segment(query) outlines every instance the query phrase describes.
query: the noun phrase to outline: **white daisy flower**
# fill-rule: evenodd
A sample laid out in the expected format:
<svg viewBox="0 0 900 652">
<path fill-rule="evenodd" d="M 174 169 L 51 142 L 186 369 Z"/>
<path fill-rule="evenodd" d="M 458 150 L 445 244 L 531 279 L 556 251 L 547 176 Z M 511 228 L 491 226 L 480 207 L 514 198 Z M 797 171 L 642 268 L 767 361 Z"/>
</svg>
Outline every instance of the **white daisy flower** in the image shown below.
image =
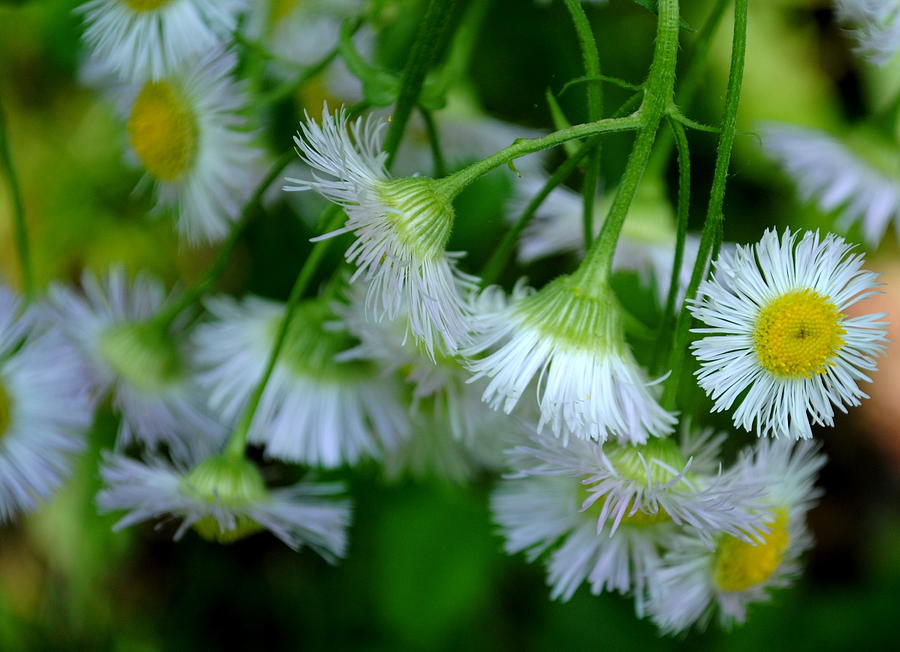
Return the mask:
<svg viewBox="0 0 900 652">
<path fill-rule="evenodd" d="M 693 330 L 705 336 L 690 346 L 701 366 L 697 374 L 699 384 L 714 401 L 714 411 L 728 410 L 737 402 L 733 423 L 746 430 L 755 429 L 760 436 L 812 437 L 810 423 L 833 426 L 834 406 L 843 411 L 867 396 L 858 387 L 859 381 L 870 381 L 866 374 L 876 369 L 876 358 L 885 350 L 886 328 L 882 313 L 847 317 L 848 307 L 877 292 L 876 274 L 862 270 L 863 255 L 850 253 L 852 249 L 842 238 L 829 234 L 823 239 L 809 231 L 800 239 L 788 229 L 780 239 L 774 230 L 766 231 L 760 243 L 720 254 L 712 278 L 703 282 L 691 310 L 694 316 L 709 327 Z"/>
<path fill-rule="evenodd" d="M 247 0 L 92 0 L 81 5 L 76 11 L 83 14 L 86 25 L 84 37 L 96 57 L 115 70 L 120 77 L 130 80 L 159 79 L 173 72 L 182 65 L 203 57 L 211 50 L 225 43 L 236 28 L 238 15 L 248 6 Z"/>
<path fill-rule="evenodd" d="M 705 624 L 714 612 L 718 611 L 718 620 L 725 626 L 744 621 L 748 604 L 766 600 L 770 589 L 787 585 L 798 572 L 800 555 L 813 544 L 805 525 L 805 516 L 819 494 L 814 485 L 816 475 L 825 459 L 810 442 L 760 440 L 753 448 L 744 451 L 735 468 L 746 480 L 763 487 L 772 506 L 767 513 L 768 530 L 755 541 L 745 541 L 726 534 L 721 535 L 713 547 L 706 542 L 685 534 L 673 538 L 669 549 L 650 581 L 658 586 L 649 605 L 654 620 L 666 632 L 682 631 L 694 623 Z"/>
<path fill-rule="evenodd" d="M 510 305 L 481 315 L 475 321 L 476 339 L 466 352 L 470 357 L 488 351 L 484 357 L 472 359 L 468 366 L 474 373 L 472 380 L 490 378 L 482 398 L 488 404 L 509 414 L 518 404 L 523 393 L 537 375 L 537 396 L 541 414 L 539 428 L 549 423 L 555 436 L 585 438 L 604 441 L 611 435 L 624 442 L 643 443 L 650 437 L 661 436 L 672 431 L 676 418 L 660 407 L 654 396 L 654 389 L 635 360 L 625 340 L 618 302 L 606 284 L 586 282 L 578 273 L 558 278 L 537 292 L 525 288 L 522 282 L 517 285 Z"/>
<path fill-rule="evenodd" d="M 458 254 L 449 254 L 444 250 L 454 222 L 452 197 L 446 196 L 439 181 L 423 177 L 392 179 L 384 168 L 385 155 L 380 149 L 380 133 L 384 125 L 371 118 L 348 124 L 346 112 L 341 110 L 335 118 L 325 106 L 321 126 L 310 119 L 300 125 L 303 138 L 295 137 L 299 155 L 308 165 L 327 176 L 314 175 L 312 180 L 289 178 L 285 191 L 315 190 L 344 209 L 348 217 L 344 227 L 316 239 L 321 239 L 352 232 L 357 238 L 347 251 L 345 258 L 359 267 L 352 279 L 363 277 L 369 285 L 367 303 L 375 319 L 395 319 L 405 307 L 408 311 L 409 331 L 422 342 L 431 356 L 437 351 L 454 352 L 468 340 L 469 316 L 465 294 L 475 288 L 475 278 L 461 272 L 457 267 Z"/>
<path fill-rule="evenodd" d="M 855 25 L 852 33 L 858 43 L 858 52 L 880 65 L 886 64 L 900 49 L 900 0 L 836 0 L 837 15 L 840 20 Z"/>
<path fill-rule="evenodd" d="M 299 305 L 290 324 L 282 352 L 264 393 L 250 428 L 249 441 L 264 445 L 267 456 L 288 461 L 330 467 L 356 463 L 363 458 L 379 457 L 387 450 L 393 449 L 409 432 L 408 418 L 401 404 L 398 384 L 390 378 L 381 376 L 375 366 L 366 362 L 339 362 L 335 356 L 353 345 L 353 340 L 342 333 L 331 332 L 322 327 L 331 316 L 323 300 L 311 300 Z M 197 328 L 194 338 L 197 361 L 206 369 L 199 379 L 210 391 L 209 406 L 228 422 L 235 422 L 242 414 L 265 369 L 284 315 L 285 305 L 255 297 L 248 297 L 239 302 L 227 296 L 207 301 L 207 307 L 216 319 Z"/>
<path fill-rule="evenodd" d="M 87 365 L 88 382 L 92 392 L 98 399 L 110 391 L 113 405 L 122 415 L 117 444 L 122 447 L 141 442 L 151 449 L 164 444 L 177 459 L 194 459 L 218 445 L 224 436 L 223 427 L 204 409 L 205 398 L 194 376 L 194 364 L 176 338 L 183 329 L 176 323 L 173 334 L 151 321 L 164 305 L 166 298 L 162 284 L 147 275 L 139 275 L 129 282 L 122 267 L 113 267 L 103 281 L 88 272 L 82 277 L 83 295 L 61 285 L 50 286 L 49 309 L 53 320 L 80 351 Z"/>
<path fill-rule="evenodd" d="M 153 186 L 158 209 L 171 208 L 176 210 L 178 231 L 191 243 L 217 241 L 225 236 L 247 202 L 261 177 L 263 153 L 254 143 L 255 137 L 241 113 L 248 103 L 243 88 L 231 77 L 237 62 L 235 54 L 214 50 L 157 79 L 141 83 L 113 86 L 109 91 L 127 118 L 127 131 L 130 148 L 129 154 L 147 173 L 140 184 Z"/>
<path fill-rule="evenodd" d="M 655 285 L 660 303 L 665 301 L 668 291 L 676 242 L 676 235 L 673 212 L 664 195 L 662 184 L 644 180 L 635 198 L 617 244 L 613 265 L 614 270 L 625 270 L 637 272 L 644 283 Z M 550 256 L 568 253 L 584 254 L 583 202 L 581 195 L 563 186 L 556 186 L 545 199 L 522 234 L 519 244 L 518 256 L 520 263 L 525 264 Z M 516 194 L 507 214 L 511 221 L 517 220 L 530 201 L 545 185 L 547 175 L 530 175 L 522 178 L 516 188 Z M 679 276 L 679 303 L 689 282 L 699 243 L 698 236 L 688 235 Z M 594 206 L 594 235 L 598 235 L 615 193 L 609 192 L 596 200 Z"/>
<path fill-rule="evenodd" d="M 305 482 L 279 489 L 267 488 L 257 468 L 249 461 L 241 457 L 218 456 L 207 459 L 189 471 L 176 468 L 158 460 L 144 463 L 114 454 L 107 458 L 100 471 L 106 486 L 98 495 L 97 504 L 103 512 L 127 511 L 113 528 L 118 530 L 144 521 L 170 517 L 183 520 L 174 536 L 178 540 L 189 527 L 208 540 L 229 544 L 266 528 L 295 551 L 307 545 L 332 564 L 346 553 L 346 529 L 351 515 L 349 501 L 333 498 L 344 490 L 342 484 Z"/>
<path fill-rule="evenodd" d="M 886 139 L 874 137 L 861 131 L 851 133 L 849 139 L 843 142 L 819 130 L 775 123 L 766 123 L 762 132 L 765 151 L 783 167 L 796 185 L 802 198 L 814 202 L 825 212 L 840 209 L 840 227 L 847 230 L 854 222 L 861 221 L 865 241 L 873 248 L 880 244 L 889 223 L 893 220 L 900 239 L 900 150 L 887 144 Z"/>
<path fill-rule="evenodd" d="M 40 500 L 48 498 L 69 476 L 73 456 L 84 447 L 84 432 L 91 423 L 92 409 L 84 388 L 82 368 L 76 352 L 66 343 L 57 331 L 35 324 L 31 314 L 22 314 L 21 300 L 4 287 L 0 285 L 0 523 L 10 520 L 18 513 L 34 510 Z"/>
</svg>

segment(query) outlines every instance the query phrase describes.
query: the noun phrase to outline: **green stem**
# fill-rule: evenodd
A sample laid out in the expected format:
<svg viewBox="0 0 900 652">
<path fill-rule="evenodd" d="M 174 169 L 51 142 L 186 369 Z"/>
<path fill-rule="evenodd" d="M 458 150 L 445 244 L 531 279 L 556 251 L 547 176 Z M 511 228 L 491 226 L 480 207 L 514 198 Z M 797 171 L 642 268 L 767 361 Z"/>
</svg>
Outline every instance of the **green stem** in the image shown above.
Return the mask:
<svg viewBox="0 0 900 652">
<path fill-rule="evenodd" d="M 735 10 L 731 60 L 721 135 L 718 146 L 716 162 L 707 213 L 701 237 L 698 253 L 683 305 L 677 319 L 669 363 L 670 375 L 665 385 L 661 405 L 668 410 L 674 407 L 680 379 L 689 342 L 692 317 L 688 307 L 708 269 L 711 255 L 717 250 L 722 238 L 724 221 L 723 208 L 727 177 L 736 130 L 736 123 L 743 78 L 747 38 L 748 0 L 735 0 Z"/>
<path fill-rule="evenodd" d="M 586 123 L 559 130 L 542 137 L 517 139 L 513 144 L 442 179 L 441 182 L 449 196 L 454 196 L 472 182 L 496 168 L 528 154 L 548 149 L 570 141 L 607 133 L 627 131 L 640 128 L 642 124 L 642 116 L 640 111 L 625 117 L 604 119 L 593 123 Z"/>
<path fill-rule="evenodd" d="M 392 168 L 396 152 L 413 109 L 419 99 L 426 76 L 431 68 L 438 53 L 438 48 L 443 39 L 443 33 L 449 17 L 453 13 L 457 0 L 429 0 L 425 13 L 419 27 L 403 71 L 400 87 L 389 130 L 385 140 L 384 149 L 388 154 L 386 165 L 388 169 Z"/>
<path fill-rule="evenodd" d="M 13 214 L 14 235 L 21 267 L 23 292 L 26 303 L 31 300 L 34 294 L 34 275 L 23 202 L 21 192 L 12 158 L 11 151 L 2 103 L 0 103 L 0 164 L 6 173 L 12 204 Z"/>
<path fill-rule="evenodd" d="M 679 288 L 680 273 L 683 262 L 685 243 L 687 235 L 690 204 L 691 174 L 689 144 L 683 125 L 670 117 L 667 121 L 671 129 L 678 154 L 678 164 L 679 180 L 676 225 L 676 242 L 669 287 L 665 304 L 657 343 L 653 358 L 652 368 L 656 371 L 660 359 L 665 358 L 668 354 L 667 346 L 670 342 L 670 335 L 674 316 L 675 304 Z"/>
<path fill-rule="evenodd" d="M 435 177 L 439 178 L 446 175 L 446 164 L 441 145 L 439 131 L 432 112 L 420 106 L 420 112 L 423 118 L 432 154 L 434 173 Z"/>
<path fill-rule="evenodd" d="M 660 124 L 667 111 L 673 102 L 675 72 L 679 39 L 679 0 L 659 0 L 658 11 L 657 39 L 649 75 L 645 85 L 644 98 L 640 112 L 642 123 L 637 135 L 617 192 L 597 239 L 588 251 L 585 259 L 578 271 L 584 278 L 593 280 L 606 278 L 610 272 L 618 238 L 637 189 L 648 163 Z"/>
<path fill-rule="evenodd" d="M 286 304 L 284 313 L 263 373 L 252 394 L 242 416 L 225 447 L 225 454 L 239 458 L 244 455 L 251 425 L 259 406 L 260 402 L 284 345 L 291 321 L 300 302 L 314 274 L 334 239 L 330 238 L 314 244 L 299 273 Z M 341 208 L 336 205 L 330 205 L 325 211 L 324 220 L 327 220 L 326 232 L 337 229 L 344 220 Z"/>
<path fill-rule="evenodd" d="M 564 0 L 572 19 L 580 45 L 585 74 L 585 78 L 598 80 L 586 82 L 586 91 L 589 122 L 595 122 L 601 119 L 603 112 L 602 84 L 599 80 L 601 73 L 598 50 L 591 26 L 580 0 Z M 596 192 L 600 174 L 601 147 L 599 140 L 592 150 L 586 171 L 582 190 L 583 200 L 583 232 L 586 249 L 590 247 L 593 237 L 593 214 Z"/>
<path fill-rule="evenodd" d="M 285 82 L 262 94 L 257 101 L 261 104 L 270 104 L 278 102 L 288 97 L 305 84 L 319 75 L 326 70 L 337 57 L 340 51 L 340 45 L 337 45 L 321 59 L 315 63 L 307 67 L 292 79 Z"/>
<path fill-rule="evenodd" d="M 219 248 L 215 257 L 200 280 L 186 290 L 172 303 L 154 317 L 154 321 L 165 330 L 183 311 L 193 305 L 216 284 L 223 274 L 238 240 L 246 227 L 259 210 L 263 195 L 272 183 L 295 156 L 294 152 L 287 152 L 279 157 L 259 184 L 244 208 L 238 220 L 232 225 L 228 235 Z"/>
</svg>

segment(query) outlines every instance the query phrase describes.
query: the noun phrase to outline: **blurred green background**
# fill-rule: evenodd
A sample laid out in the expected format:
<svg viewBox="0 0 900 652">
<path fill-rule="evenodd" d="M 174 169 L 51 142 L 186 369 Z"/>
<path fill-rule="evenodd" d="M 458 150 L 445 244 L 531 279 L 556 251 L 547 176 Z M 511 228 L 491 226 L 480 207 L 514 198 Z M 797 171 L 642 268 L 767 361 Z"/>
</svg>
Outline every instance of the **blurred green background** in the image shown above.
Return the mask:
<svg viewBox="0 0 900 652">
<path fill-rule="evenodd" d="M 113 517 L 99 517 L 94 506 L 99 450 L 111 443 L 115 417 L 101 412 L 91 435 L 92 447 L 65 489 L 39 512 L 0 529 L 0 650 L 50 649 L 171 650 L 189 649 L 470 650 L 628 650 L 632 649 L 769 650 L 897 649 L 900 645 L 900 432 L 877 417 L 900 391 L 887 377 L 873 401 L 821 435 L 830 461 L 821 478 L 826 495 L 810 518 L 818 543 L 809 558 L 808 572 L 793 589 L 777 592 L 771 603 L 751 607 L 749 623 L 728 633 L 713 629 L 678 639 L 659 639 L 651 623 L 636 621 L 630 600 L 613 595 L 593 597 L 583 587 L 567 605 L 549 601 L 542 566 L 504 555 L 486 506 L 493 479 L 485 475 L 462 487 L 436 480 L 387 483 L 374 465 L 338 474 L 349 482 L 356 505 L 348 560 L 334 568 L 309 552 L 293 553 L 271 536 L 258 536 L 228 547 L 205 543 L 189 532 L 179 544 L 171 542 L 171 523 L 112 534 Z M 120 260 L 131 269 L 149 269 L 171 282 L 196 279 L 214 250 L 190 250 L 179 244 L 167 217 L 147 218 L 151 200 L 132 191 L 140 174 L 121 164 L 126 138 L 111 108 L 77 81 L 83 54 L 74 0 L 11 2 L 0 2 L 0 90 L 30 226 L 39 283 L 77 279 L 83 267 L 101 270 Z M 857 61 L 826 0 L 757 0 L 752 3 L 746 82 L 726 207 L 726 239 L 747 243 L 771 225 L 828 229 L 834 220 L 797 201 L 790 183 L 760 153 L 754 126 L 758 120 L 782 120 L 839 131 L 861 120 L 900 87 L 898 65 L 875 70 Z M 527 0 L 493 0 L 468 74 L 487 113 L 528 127 L 550 127 L 544 93 L 581 74 L 577 44 L 561 2 L 542 8 Z M 308 248 L 309 226 L 278 201 L 250 229 L 233 258 L 224 287 L 284 298 Z M 627 0 L 610 0 L 608 7 L 590 7 L 605 72 L 637 83 L 647 70 L 654 27 L 653 16 Z M 511 174 L 489 176 L 460 198 L 454 247 L 471 251 L 466 264 L 476 269 L 503 230 L 502 205 L 512 186 Z M 729 57 L 730 23 L 725 19 L 700 94 L 688 113 L 699 120 L 715 123 L 722 101 Z M 691 136 L 695 174 L 693 219 L 702 217 L 715 149 L 715 135 L 693 132 Z M 0 183 L 0 275 L 14 286 L 18 281 L 7 187 Z M 402 0 L 384 61 L 401 61 L 421 7 L 415 0 Z M 273 145 L 286 150 L 301 107 L 291 99 L 266 111 Z M 623 166 L 630 139 L 611 137 L 604 148 L 604 177 L 614 179 Z M 897 248 L 890 236 L 880 252 L 871 252 L 871 265 L 897 277 Z M 686 21 L 699 27 L 712 3 L 708 0 L 684 1 Z M 583 119 L 583 95 L 573 89 L 561 97 L 571 120 Z M 548 278 L 572 262 L 561 258 L 528 270 L 531 279 Z M 638 292 L 635 309 L 653 323 L 652 292 Z M 608 86 L 609 107 L 625 99 L 624 91 Z M 899 356 L 893 351 L 881 366 L 896 370 Z M 620 277 L 621 288 L 636 286 L 634 279 Z M 684 51 L 689 53 L 692 33 L 684 32 Z M 900 303 L 889 286 L 886 301 Z M 506 283 L 523 271 L 510 269 Z"/>
</svg>

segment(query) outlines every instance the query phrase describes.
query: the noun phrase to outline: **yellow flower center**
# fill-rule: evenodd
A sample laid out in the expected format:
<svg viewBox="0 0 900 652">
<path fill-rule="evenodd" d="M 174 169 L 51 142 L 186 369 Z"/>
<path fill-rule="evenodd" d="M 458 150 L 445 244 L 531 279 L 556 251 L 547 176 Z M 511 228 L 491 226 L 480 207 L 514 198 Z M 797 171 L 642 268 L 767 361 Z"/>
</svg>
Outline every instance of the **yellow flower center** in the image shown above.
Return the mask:
<svg viewBox="0 0 900 652">
<path fill-rule="evenodd" d="M 134 11 L 141 12 L 148 12 L 158 9 L 172 1 L 173 0 L 123 0 L 124 4 Z"/>
<path fill-rule="evenodd" d="M 158 179 L 168 181 L 177 180 L 191 165 L 197 152 L 198 131 L 195 117 L 191 109 L 171 84 L 164 81 L 147 82 L 138 96 L 131 111 L 127 126 L 130 142 L 148 172 Z"/>
<path fill-rule="evenodd" d="M 4 436 L 9 428 L 12 419 L 11 400 L 2 380 L 0 377 L 0 439 Z"/>
<path fill-rule="evenodd" d="M 845 331 L 840 320 L 845 316 L 828 299 L 809 289 L 787 292 L 771 302 L 762 309 L 756 322 L 753 336 L 756 354 L 761 365 L 776 376 L 792 378 L 808 377 L 825 372 L 833 363 L 832 359 L 844 343 L 843 336 Z"/>
<path fill-rule="evenodd" d="M 751 543 L 726 535 L 719 544 L 716 554 L 714 570 L 714 581 L 719 590 L 726 592 L 740 592 L 761 584 L 768 580 L 782 562 L 784 554 L 790 542 L 788 527 L 789 518 L 787 510 L 783 508 L 774 510 L 774 521 L 770 526 L 772 531 L 763 538 L 762 542 Z"/>
</svg>

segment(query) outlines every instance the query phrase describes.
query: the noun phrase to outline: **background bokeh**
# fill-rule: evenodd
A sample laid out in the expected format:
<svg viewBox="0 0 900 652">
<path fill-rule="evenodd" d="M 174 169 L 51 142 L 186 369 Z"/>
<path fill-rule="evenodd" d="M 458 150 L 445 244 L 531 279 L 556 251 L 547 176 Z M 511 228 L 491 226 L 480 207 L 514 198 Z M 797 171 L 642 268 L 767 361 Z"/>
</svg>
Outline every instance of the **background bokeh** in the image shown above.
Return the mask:
<svg viewBox="0 0 900 652">
<path fill-rule="evenodd" d="M 770 603 L 751 607 L 749 623 L 727 634 L 716 629 L 676 639 L 660 639 L 651 624 L 634 619 L 631 601 L 612 595 L 594 597 L 583 587 L 567 605 L 549 601 L 541 566 L 504 554 L 486 505 L 493 478 L 485 476 L 459 486 L 436 480 L 386 481 L 375 464 L 336 474 L 349 482 L 356 506 L 348 560 L 333 568 L 311 553 L 293 553 L 271 536 L 257 536 L 231 546 L 210 545 L 191 534 L 173 544 L 171 523 L 112 533 L 115 518 L 96 514 L 97 459 L 116 431 L 112 415 L 100 413 L 75 475 L 59 495 L 36 514 L 0 528 L 0 650 L 45 649 L 177 650 L 181 649 L 540 650 L 624 649 L 775 650 L 897 649 L 900 644 L 900 354 L 893 345 L 867 403 L 820 436 L 830 460 L 820 479 L 826 495 L 809 517 L 818 542 L 796 587 L 778 592 Z M 214 251 L 180 246 L 167 216 L 148 217 L 150 198 L 132 191 L 140 175 L 123 164 L 125 136 L 111 108 L 78 81 L 83 54 L 74 0 L 0 1 L 0 91 L 24 195 L 39 283 L 76 281 L 83 267 L 102 271 L 113 262 L 153 271 L 172 283 L 197 278 Z M 746 82 L 726 207 L 726 240 L 754 241 L 768 225 L 831 229 L 834 218 L 798 201 L 790 184 L 762 154 L 754 130 L 758 120 L 780 120 L 840 131 L 861 120 L 900 88 L 899 66 L 871 69 L 852 55 L 852 42 L 835 22 L 827 0 L 759 0 L 752 2 Z M 540 8 L 529 0 L 494 0 L 469 70 L 469 79 L 487 113 L 529 127 L 550 127 L 544 93 L 581 74 L 578 47 L 562 3 Z M 309 246 L 310 227 L 295 210 L 276 199 L 243 237 L 223 284 L 227 290 L 284 298 Z M 591 9 L 605 73 L 640 82 L 649 61 L 654 25 L 653 16 L 627 0 L 610 0 L 609 6 Z M 466 264 L 478 268 L 503 230 L 502 206 L 514 182 L 506 171 L 483 179 L 460 198 L 453 247 L 470 251 Z M 689 115 L 706 122 L 716 122 L 728 69 L 731 24 L 726 20 L 713 48 L 708 72 Z M 695 178 L 693 219 L 702 219 L 715 149 L 715 135 L 692 132 Z M 421 6 L 414 0 L 401 0 L 389 41 L 381 44 L 382 63 L 400 65 Z M 900 258 L 891 236 L 879 251 L 870 252 L 870 266 L 885 273 L 884 310 L 900 315 Z M 285 151 L 302 108 L 299 95 L 264 111 L 273 150 Z M 7 187 L 0 183 L 0 278 L 18 284 Z M 656 315 L 651 293 L 625 274 L 616 279 L 634 311 L 651 324 Z M 613 180 L 621 170 L 630 139 L 616 135 L 604 147 L 604 176 Z M 532 279 L 548 279 L 572 263 L 561 257 L 526 270 Z M 583 96 L 576 88 L 561 96 L 562 106 L 573 121 L 583 119 Z M 701 25 L 711 0 L 682 2 L 688 23 Z M 624 91 L 608 87 L 610 107 L 625 99 Z M 700 393 L 688 388 L 698 412 L 706 407 Z M 512 268 L 504 279 L 509 283 L 524 270 Z M 684 32 L 687 53 L 692 33 Z"/>
</svg>

